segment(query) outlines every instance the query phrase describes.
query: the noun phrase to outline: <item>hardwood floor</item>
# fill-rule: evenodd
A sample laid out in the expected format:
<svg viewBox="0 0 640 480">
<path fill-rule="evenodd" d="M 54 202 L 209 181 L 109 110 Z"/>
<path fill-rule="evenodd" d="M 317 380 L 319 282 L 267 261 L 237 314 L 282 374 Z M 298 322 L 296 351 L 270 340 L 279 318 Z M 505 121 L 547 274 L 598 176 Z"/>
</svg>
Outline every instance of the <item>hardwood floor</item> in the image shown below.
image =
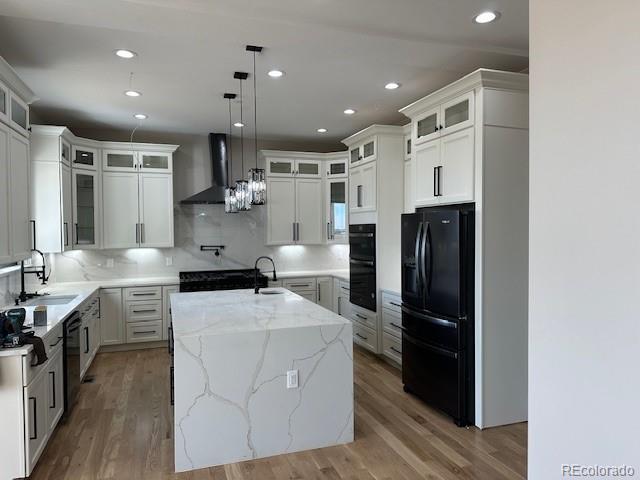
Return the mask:
<svg viewBox="0 0 640 480">
<path fill-rule="evenodd" d="M 60 424 L 30 478 L 34 480 L 144 479 L 215 480 L 345 479 L 355 480 L 468 479 L 507 480 L 526 478 L 526 423 L 486 430 L 457 428 L 448 417 L 427 407 L 417 399 L 403 392 L 399 371 L 359 348 L 354 348 L 355 362 L 354 370 L 356 403 L 356 441 L 351 444 L 251 461 L 179 474 L 173 473 L 173 447 L 172 410 L 169 404 L 168 356 L 165 348 L 98 354 L 90 370 L 95 382 L 82 384 L 78 403 L 68 421 Z"/>
</svg>

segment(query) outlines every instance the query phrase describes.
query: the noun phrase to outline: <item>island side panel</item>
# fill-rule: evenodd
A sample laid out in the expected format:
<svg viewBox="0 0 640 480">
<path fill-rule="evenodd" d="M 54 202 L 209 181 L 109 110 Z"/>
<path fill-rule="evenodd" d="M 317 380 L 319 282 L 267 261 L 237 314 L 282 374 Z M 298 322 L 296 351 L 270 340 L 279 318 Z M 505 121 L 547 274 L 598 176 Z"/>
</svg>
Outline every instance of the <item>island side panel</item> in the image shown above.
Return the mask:
<svg viewBox="0 0 640 480">
<path fill-rule="evenodd" d="M 352 327 L 350 323 L 298 328 L 287 328 L 220 335 L 194 336 L 175 338 L 175 467 L 178 472 L 298 451 L 329 446 L 353 441 L 353 362 Z M 299 388 L 286 389 L 286 374 L 287 370 L 299 370 Z"/>
</svg>

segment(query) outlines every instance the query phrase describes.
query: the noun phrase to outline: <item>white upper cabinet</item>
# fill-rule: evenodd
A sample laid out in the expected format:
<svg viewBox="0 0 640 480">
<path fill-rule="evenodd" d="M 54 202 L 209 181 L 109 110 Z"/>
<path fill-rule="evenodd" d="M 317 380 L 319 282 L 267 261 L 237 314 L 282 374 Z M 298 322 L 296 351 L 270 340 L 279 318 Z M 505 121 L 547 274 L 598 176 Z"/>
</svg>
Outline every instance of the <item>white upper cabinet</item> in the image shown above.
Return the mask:
<svg viewBox="0 0 640 480">
<path fill-rule="evenodd" d="M 296 228 L 295 221 L 296 211 L 295 180 L 291 178 L 276 177 L 267 177 L 267 184 L 268 200 L 266 204 L 268 213 L 267 234 L 267 244 L 272 245 L 283 245 L 295 243 L 296 233 Z"/>
<path fill-rule="evenodd" d="M 122 172 L 104 172 L 102 176 L 103 224 L 103 246 L 108 249 L 127 248 L 133 248 L 138 246 L 140 240 L 138 206 L 138 174 Z"/>
<path fill-rule="evenodd" d="M 150 173 L 141 173 L 139 177 L 139 214 L 140 218 L 139 235 L 140 246 L 158 248 L 174 246 L 173 229 L 173 203 L 172 180 L 170 176 Z"/>
<path fill-rule="evenodd" d="M 442 104 L 425 111 L 417 116 L 414 120 L 414 137 L 416 146 L 420 144 L 463 129 L 472 126 L 474 122 L 474 92 L 472 91 L 456 97 Z"/>
<path fill-rule="evenodd" d="M 10 125 L 18 132 L 25 136 L 29 135 L 29 105 L 21 99 L 17 94 L 10 90 L 9 103 L 9 115 Z"/>
<path fill-rule="evenodd" d="M 73 211 L 73 216 L 74 222 L 73 229 L 73 247 L 77 249 L 86 249 L 97 248 L 100 246 L 99 195 L 99 172 L 81 169 L 73 169 L 72 173 Z"/>
<path fill-rule="evenodd" d="M 301 244 L 320 244 L 324 242 L 323 214 L 322 179 L 303 178 L 296 179 L 296 220 L 297 224 L 296 231 L 296 243 Z"/>
<path fill-rule="evenodd" d="M 430 206 L 438 203 L 437 184 L 438 167 L 440 166 L 440 155 L 441 145 L 440 140 L 433 140 L 433 141 L 417 146 L 414 155 L 414 174 L 410 179 L 410 183 L 409 188 L 413 188 L 414 194 L 415 206 Z"/>
<path fill-rule="evenodd" d="M 365 163 L 376 160 L 377 156 L 377 139 L 373 137 L 353 146 L 349 150 L 349 163 L 352 168 Z"/>
<path fill-rule="evenodd" d="M 73 234 L 72 193 L 72 179 L 71 170 L 65 163 L 60 166 L 61 175 L 62 195 L 62 223 L 63 227 L 62 234 L 63 234 L 62 241 L 63 251 L 71 250 L 73 247 Z"/>
<path fill-rule="evenodd" d="M 18 261 L 30 257 L 32 248 L 30 206 L 29 174 L 30 170 L 29 149 L 29 141 L 21 135 L 11 131 L 10 135 L 9 158 L 9 168 L 10 216 L 11 246 L 13 260 Z"/>
<path fill-rule="evenodd" d="M 272 157 L 266 156 L 267 171 L 267 175 L 271 177 L 290 177 L 313 178 L 322 178 L 322 161 L 315 159 L 303 159 L 292 157 L 288 157 L 278 156 Z"/>
<path fill-rule="evenodd" d="M 350 186 L 350 196 L 349 198 L 350 212 L 355 213 L 376 211 L 377 205 L 376 201 L 377 189 L 377 164 L 373 162 L 351 169 L 349 182 Z"/>
<path fill-rule="evenodd" d="M 10 263 L 12 259 L 10 244 L 11 233 L 8 227 L 10 223 L 10 216 L 11 212 L 10 208 L 9 179 L 9 140 L 10 130 L 0 123 L 0 265 Z"/>
<path fill-rule="evenodd" d="M 347 200 L 348 192 L 348 178 L 345 177 L 341 178 L 331 178 L 326 181 L 326 186 L 325 190 L 326 194 L 326 218 L 327 228 L 326 237 L 327 243 L 348 243 L 348 229 L 349 225 L 348 216 L 348 204 Z"/>
<path fill-rule="evenodd" d="M 103 151 L 103 171 L 115 171 L 128 172 L 137 171 L 137 155 L 135 151 L 131 150 L 125 150 L 107 149 Z"/>
<path fill-rule="evenodd" d="M 469 128 L 441 138 L 441 156 L 440 167 L 437 172 L 437 191 L 440 198 L 440 203 L 453 203 L 470 202 L 474 200 L 474 128 Z"/>
<path fill-rule="evenodd" d="M 96 148 L 82 146 L 76 145 L 72 145 L 72 164 L 73 168 L 96 170 L 99 162 L 98 149 Z"/>
<path fill-rule="evenodd" d="M 172 154 L 168 153 L 141 151 L 137 153 L 138 166 L 141 172 L 154 173 L 172 173 Z"/>
<path fill-rule="evenodd" d="M 339 178 L 348 176 L 348 161 L 347 156 L 343 158 L 337 159 L 327 161 L 325 165 L 326 167 L 326 178 Z"/>
<path fill-rule="evenodd" d="M 405 161 L 404 164 L 404 213 L 414 213 L 415 197 L 414 193 L 415 189 L 414 180 L 415 176 L 413 170 L 414 163 L 411 161 Z"/>
</svg>

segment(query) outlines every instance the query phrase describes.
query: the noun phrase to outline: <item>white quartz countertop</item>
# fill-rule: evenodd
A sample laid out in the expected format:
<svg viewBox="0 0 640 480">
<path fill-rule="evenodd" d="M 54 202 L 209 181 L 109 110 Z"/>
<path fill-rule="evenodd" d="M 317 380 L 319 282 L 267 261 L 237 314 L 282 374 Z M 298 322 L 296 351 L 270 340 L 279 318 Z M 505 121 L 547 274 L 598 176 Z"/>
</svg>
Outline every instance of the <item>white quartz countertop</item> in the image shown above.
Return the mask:
<svg viewBox="0 0 640 480">
<path fill-rule="evenodd" d="M 280 279 L 299 278 L 308 277 L 333 277 L 348 281 L 349 281 L 349 269 L 343 270 L 320 270 L 312 271 L 314 270 L 304 271 L 291 271 L 283 272 L 277 271 L 277 277 Z M 270 273 L 264 273 L 271 278 Z"/>
<path fill-rule="evenodd" d="M 283 288 L 271 288 L 262 291 L 277 291 L 277 294 L 255 294 L 253 289 L 203 292 L 173 293 L 170 297 L 174 338 L 195 336 L 218 335 L 289 328 L 312 327 L 349 324 L 348 320 Z"/>
</svg>

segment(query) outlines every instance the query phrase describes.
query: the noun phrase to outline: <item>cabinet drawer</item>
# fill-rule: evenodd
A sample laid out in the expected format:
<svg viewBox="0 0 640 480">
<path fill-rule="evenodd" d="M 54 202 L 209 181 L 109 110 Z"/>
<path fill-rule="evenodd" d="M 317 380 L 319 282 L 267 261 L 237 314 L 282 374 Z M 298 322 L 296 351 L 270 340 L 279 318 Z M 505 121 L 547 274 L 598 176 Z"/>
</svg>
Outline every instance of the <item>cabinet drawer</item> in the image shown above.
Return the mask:
<svg viewBox="0 0 640 480">
<path fill-rule="evenodd" d="M 397 363 L 401 365 L 402 363 L 402 348 L 400 339 L 390 335 L 384 332 L 382 340 L 382 346 L 383 354 Z"/>
<path fill-rule="evenodd" d="M 393 311 L 383 307 L 382 314 L 382 320 L 383 328 L 384 332 L 400 338 L 402 332 L 401 328 L 402 324 L 402 319 L 401 315 Z"/>
<path fill-rule="evenodd" d="M 150 321 L 135 323 L 129 323 L 126 327 L 126 343 L 134 343 L 154 341 L 158 341 L 162 340 L 163 331 L 162 324 L 162 320 Z"/>
<path fill-rule="evenodd" d="M 126 302 L 126 310 L 125 314 L 127 323 L 132 322 L 150 321 L 157 320 L 162 320 L 162 300 L 156 300 L 152 301 Z"/>
<path fill-rule="evenodd" d="M 360 324 L 354 321 L 353 326 L 353 338 L 354 342 L 363 347 L 375 353 L 377 352 L 377 335 L 375 331 Z"/>
<path fill-rule="evenodd" d="M 382 308 L 386 308 L 399 314 L 401 314 L 401 298 L 399 295 L 395 295 L 382 291 Z"/>
<path fill-rule="evenodd" d="M 29 354 L 22 356 L 23 385 L 24 387 L 28 386 L 38 375 L 41 371 L 45 370 L 48 366 L 48 362 L 45 362 L 44 364 L 36 366 L 31 365 L 36 362 L 36 353 L 32 350 Z"/>
<path fill-rule="evenodd" d="M 311 290 L 315 291 L 317 287 L 316 278 L 312 277 L 310 278 L 295 278 L 287 279 L 283 280 L 283 287 L 296 292 L 299 290 Z"/>
<path fill-rule="evenodd" d="M 142 287 L 124 288 L 124 297 L 125 301 L 150 300 L 162 300 L 162 286 L 153 286 L 151 287 Z"/>
<path fill-rule="evenodd" d="M 351 309 L 350 318 L 355 321 L 377 332 L 378 327 L 377 320 L 377 316 L 375 312 L 371 312 L 351 304 Z"/>
<path fill-rule="evenodd" d="M 60 350 L 62 349 L 63 343 L 63 324 L 61 321 L 54 329 L 49 332 L 43 340 L 46 352 L 49 358 L 56 354 Z"/>
</svg>

